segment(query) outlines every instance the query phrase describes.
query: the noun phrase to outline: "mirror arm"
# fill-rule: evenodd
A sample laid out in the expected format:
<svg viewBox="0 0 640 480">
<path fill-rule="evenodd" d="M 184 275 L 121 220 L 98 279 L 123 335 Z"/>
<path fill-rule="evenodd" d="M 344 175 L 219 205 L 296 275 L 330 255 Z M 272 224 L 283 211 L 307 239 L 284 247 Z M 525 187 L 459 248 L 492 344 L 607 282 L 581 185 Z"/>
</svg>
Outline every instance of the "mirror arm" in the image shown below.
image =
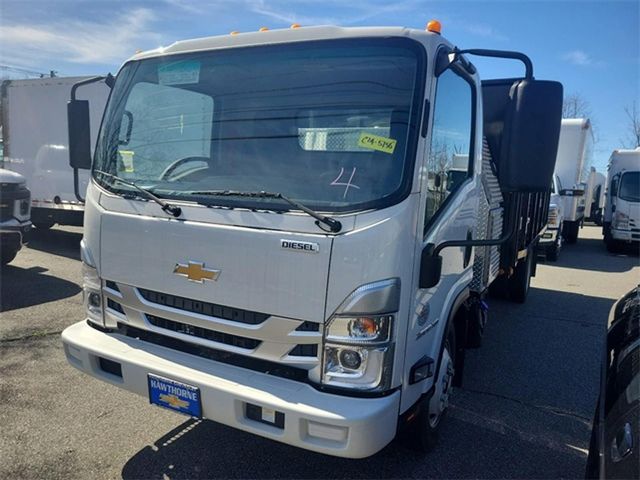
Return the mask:
<svg viewBox="0 0 640 480">
<path fill-rule="evenodd" d="M 516 231 L 517 223 L 515 217 L 516 211 L 514 208 L 507 226 L 507 231 L 504 235 L 497 239 L 479 240 L 458 240 L 446 241 L 439 244 L 433 249 L 432 256 L 438 256 L 443 249 L 451 247 L 473 247 L 496 246 L 501 245 L 509 241 Z"/>
<path fill-rule="evenodd" d="M 98 76 L 89 78 L 78 82 L 73 85 L 71 89 L 71 100 L 76 100 L 76 91 L 79 87 L 104 80 L 106 85 L 110 88 L 112 88 L 115 81 L 115 77 L 110 73 L 105 76 Z"/>
<path fill-rule="evenodd" d="M 500 58 L 506 58 L 520 60 L 525 66 L 525 79 L 533 79 L 533 65 L 529 57 L 523 53 L 512 51 L 508 51 L 485 49 L 475 49 L 457 50 L 453 50 L 457 55 L 466 54 L 489 57 Z"/>
</svg>

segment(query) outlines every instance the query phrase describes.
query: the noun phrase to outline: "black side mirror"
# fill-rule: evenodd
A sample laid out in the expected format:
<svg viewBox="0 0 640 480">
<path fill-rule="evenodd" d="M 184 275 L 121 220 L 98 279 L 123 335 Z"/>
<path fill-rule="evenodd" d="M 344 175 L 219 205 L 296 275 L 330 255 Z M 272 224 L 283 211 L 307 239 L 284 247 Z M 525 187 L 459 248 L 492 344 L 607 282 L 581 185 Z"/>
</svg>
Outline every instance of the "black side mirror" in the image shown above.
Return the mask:
<svg viewBox="0 0 640 480">
<path fill-rule="evenodd" d="M 89 101 L 85 100 L 70 100 L 67 105 L 68 125 L 69 155 L 69 164 L 74 169 L 91 169 L 91 163 L 90 128 Z"/>
<path fill-rule="evenodd" d="M 442 272 L 442 256 L 433 254 L 434 248 L 434 244 L 427 244 L 423 250 L 421 256 L 421 260 L 419 284 L 419 288 L 431 288 L 436 286 L 440 280 Z"/>
</svg>

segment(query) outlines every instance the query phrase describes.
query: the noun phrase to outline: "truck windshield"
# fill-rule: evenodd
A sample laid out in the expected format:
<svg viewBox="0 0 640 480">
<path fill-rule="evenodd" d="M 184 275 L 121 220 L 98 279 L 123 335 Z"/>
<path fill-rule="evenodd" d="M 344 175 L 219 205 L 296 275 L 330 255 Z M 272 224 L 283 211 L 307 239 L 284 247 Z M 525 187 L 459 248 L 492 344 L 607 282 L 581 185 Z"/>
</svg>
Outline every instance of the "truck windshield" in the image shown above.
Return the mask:
<svg viewBox="0 0 640 480">
<path fill-rule="evenodd" d="M 110 100 L 96 150 L 94 169 L 104 171 L 150 189 L 159 197 L 219 205 L 256 207 L 281 204 L 283 211 L 292 207 L 278 198 L 198 196 L 196 192 L 210 190 L 277 191 L 315 210 L 332 213 L 384 207 L 400 200 L 409 192 L 418 126 L 425 52 L 415 41 L 402 38 L 383 38 L 308 42 L 220 50 L 147 59 L 126 64 L 120 72 Z M 106 189 L 114 188 L 98 174 L 93 178 Z"/>
<path fill-rule="evenodd" d="M 622 175 L 619 188 L 618 197 L 621 199 L 632 202 L 640 202 L 640 172 L 627 172 Z"/>
</svg>

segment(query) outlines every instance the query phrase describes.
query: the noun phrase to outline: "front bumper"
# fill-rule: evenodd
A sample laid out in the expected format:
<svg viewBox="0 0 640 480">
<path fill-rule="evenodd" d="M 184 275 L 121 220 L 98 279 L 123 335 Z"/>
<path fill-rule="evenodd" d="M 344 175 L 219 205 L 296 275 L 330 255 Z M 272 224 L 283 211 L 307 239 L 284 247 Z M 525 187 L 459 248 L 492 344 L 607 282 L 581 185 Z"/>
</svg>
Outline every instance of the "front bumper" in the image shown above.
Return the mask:
<svg viewBox="0 0 640 480">
<path fill-rule="evenodd" d="M 62 340 L 66 356 L 71 365 L 92 376 L 148 398 L 147 377 L 150 373 L 195 386 L 200 387 L 203 417 L 214 421 L 258 435 L 298 447 L 330 455 L 351 458 L 365 458 L 377 452 L 395 438 L 401 394 L 397 391 L 387 396 L 376 398 L 349 397 L 320 392 L 309 385 L 209 360 L 118 334 L 99 331 L 83 321 L 69 327 L 62 332 Z M 247 403 L 284 413 L 284 427 L 280 428 L 250 419 L 246 414 Z M 101 370 L 100 357 L 121 364 L 122 377 Z"/>
<path fill-rule="evenodd" d="M 640 242 L 640 230 L 636 229 L 636 231 L 632 230 L 620 230 L 611 228 L 610 232 L 611 236 L 614 240 L 625 242 Z"/>
<path fill-rule="evenodd" d="M 0 224 L 0 242 L 5 243 L 15 243 L 18 249 L 24 244 L 28 242 L 32 226 L 31 222 L 23 222 L 21 223 L 16 220 L 11 220 Z"/>
<path fill-rule="evenodd" d="M 559 233 L 559 229 L 555 228 L 547 228 L 545 232 L 541 235 L 538 243 L 540 246 L 553 245 L 556 241 Z"/>
</svg>

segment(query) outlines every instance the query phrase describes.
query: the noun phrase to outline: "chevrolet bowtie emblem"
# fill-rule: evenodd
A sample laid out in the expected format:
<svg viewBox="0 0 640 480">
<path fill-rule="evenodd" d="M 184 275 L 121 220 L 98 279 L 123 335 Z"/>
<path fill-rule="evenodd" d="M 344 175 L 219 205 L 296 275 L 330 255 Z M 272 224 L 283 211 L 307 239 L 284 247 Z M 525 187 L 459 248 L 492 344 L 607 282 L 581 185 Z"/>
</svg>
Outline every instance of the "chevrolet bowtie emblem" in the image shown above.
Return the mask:
<svg viewBox="0 0 640 480">
<path fill-rule="evenodd" d="M 216 281 L 220 274 L 220 270 L 208 269 L 204 268 L 204 263 L 200 262 L 194 262 L 190 261 L 186 264 L 176 263 L 173 273 L 185 277 L 189 280 L 195 282 L 204 283 L 204 280 L 211 280 Z"/>
</svg>

